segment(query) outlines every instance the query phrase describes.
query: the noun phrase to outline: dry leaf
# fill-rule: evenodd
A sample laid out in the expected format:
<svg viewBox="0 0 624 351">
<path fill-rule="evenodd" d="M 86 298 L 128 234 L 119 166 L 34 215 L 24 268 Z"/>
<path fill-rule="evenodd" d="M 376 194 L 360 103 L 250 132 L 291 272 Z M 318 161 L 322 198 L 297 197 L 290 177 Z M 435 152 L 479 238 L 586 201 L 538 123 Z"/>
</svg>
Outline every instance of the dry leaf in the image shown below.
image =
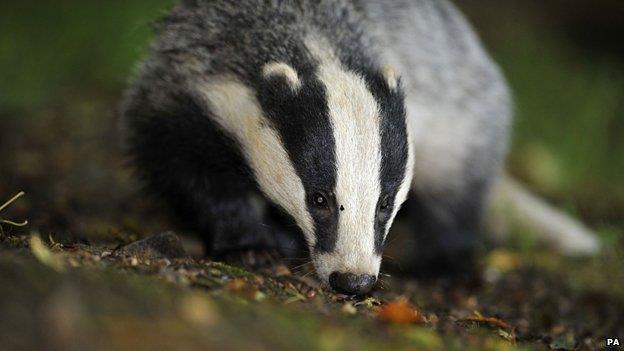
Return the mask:
<svg viewBox="0 0 624 351">
<path fill-rule="evenodd" d="M 377 317 L 381 320 L 385 322 L 400 324 L 422 324 L 427 322 L 425 316 L 413 306 L 405 299 L 402 298 L 384 305 L 377 311 Z"/>
<path fill-rule="evenodd" d="M 228 291 L 237 293 L 240 292 L 245 289 L 248 285 L 246 281 L 241 278 L 237 278 L 232 280 L 225 286 Z"/>
<path fill-rule="evenodd" d="M 499 328 L 507 330 L 513 330 L 514 328 L 510 325 L 502 320 L 494 317 L 485 317 L 480 314 L 476 314 L 472 316 L 464 318 L 458 320 L 461 322 L 472 322 L 480 324 L 484 324 L 491 327 Z"/>
<path fill-rule="evenodd" d="M 234 293 L 248 300 L 260 301 L 265 299 L 266 295 L 244 279 L 240 278 L 236 278 L 231 281 L 227 284 L 225 288 L 230 292 Z"/>
</svg>

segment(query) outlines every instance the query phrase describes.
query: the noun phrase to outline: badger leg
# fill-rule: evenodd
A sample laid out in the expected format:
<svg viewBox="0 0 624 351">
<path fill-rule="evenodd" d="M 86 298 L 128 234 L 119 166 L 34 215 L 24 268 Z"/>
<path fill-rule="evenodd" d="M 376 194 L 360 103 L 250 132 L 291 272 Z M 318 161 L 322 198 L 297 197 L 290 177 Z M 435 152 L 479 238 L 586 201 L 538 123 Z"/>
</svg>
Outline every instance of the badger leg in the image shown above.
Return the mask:
<svg viewBox="0 0 624 351">
<path fill-rule="evenodd" d="M 232 260 L 239 263 L 245 261 L 247 251 L 267 252 L 272 255 L 295 257 L 300 247 L 300 242 L 292 231 L 288 231 L 283 219 L 275 217 L 274 210 L 258 192 L 250 179 L 233 169 L 229 170 L 216 167 L 208 167 L 193 175 L 188 174 L 170 179 L 171 183 L 179 185 L 171 201 L 177 213 L 188 221 L 203 241 L 206 255 L 218 259 Z"/>
<path fill-rule="evenodd" d="M 491 183 L 498 175 L 505 149 L 504 129 L 496 124 L 465 114 L 453 113 L 420 108 L 412 104 L 407 107 L 412 113 L 412 139 L 414 143 L 414 174 L 409 214 L 413 223 L 412 253 L 413 261 L 409 266 L 411 272 L 419 276 L 456 275 L 471 275 L 474 271 L 475 250 L 480 243 L 481 218 L 487 193 Z"/>
<path fill-rule="evenodd" d="M 232 187 L 227 191 L 216 190 L 210 194 L 206 193 L 199 214 L 198 223 L 205 245 L 206 251 L 211 257 L 222 258 L 246 251 L 264 251 L 286 257 L 299 257 L 302 247 L 303 239 L 298 239 L 294 230 L 288 230 L 288 219 L 277 214 L 277 209 L 267 205 L 264 199 L 258 194 L 253 191 L 232 192 Z M 214 183 L 217 189 L 228 182 L 218 181 Z M 296 228 L 293 223 L 292 229 Z"/>
<path fill-rule="evenodd" d="M 250 194 L 223 193 L 222 191 L 214 191 L 211 193 L 205 192 L 202 202 L 199 206 L 197 222 L 199 230 L 205 245 L 206 253 L 214 257 L 220 257 L 232 251 L 263 248 L 270 246 L 270 235 L 262 225 L 262 216 L 261 209 L 256 205 Z"/>
<path fill-rule="evenodd" d="M 283 224 L 275 219 L 270 206 L 258 190 L 256 184 L 241 158 L 232 152 L 226 152 L 227 147 L 214 145 L 208 163 L 199 167 L 189 164 L 189 172 L 181 172 L 184 166 L 178 166 L 178 172 L 171 172 L 170 184 L 178 184 L 170 197 L 176 211 L 181 216 L 185 216 L 204 241 L 206 255 L 216 258 L 223 258 L 244 251 L 269 251 L 280 253 L 284 251 L 281 245 L 285 237 Z M 242 163 L 234 162 L 239 159 Z"/>
<path fill-rule="evenodd" d="M 410 244 L 413 261 L 408 264 L 407 268 L 409 272 L 418 277 L 427 278 L 446 275 L 457 276 L 470 276 L 474 272 L 475 264 L 474 259 L 476 250 L 480 241 L 480 223 L 483 194 L 480 186 L 475 186 L 469 194 L 455 195 L 439 193 L 415 192 L 408 205 L 410 218 L 412 222 L 413 239 Z"/>
<path fill-rule="evenodd" d="M 206 156 L 203 164 L 198 166 L 198 161 L 189 159 L 187 163 L 183 163 L 183 158 L 177 157 L 175 166 L 170 167 L 176 171 L 169 171 L 164 182 L 157 188 L 184 223 L 199 235 L 204 243 L 206 254 L 216 258 L 233 251 L 266 248 L 274 243 L 268 228 L 264 224 L 264 199 L 257 193 L 252 180 L 243 172 L 239 171 L 237 167 L 230 163 L 235 156 L 230 154 L 229 163 L 222 159 L 224 148 L 218 149 L 213 145 L 210 156 Z"/>
</svg>

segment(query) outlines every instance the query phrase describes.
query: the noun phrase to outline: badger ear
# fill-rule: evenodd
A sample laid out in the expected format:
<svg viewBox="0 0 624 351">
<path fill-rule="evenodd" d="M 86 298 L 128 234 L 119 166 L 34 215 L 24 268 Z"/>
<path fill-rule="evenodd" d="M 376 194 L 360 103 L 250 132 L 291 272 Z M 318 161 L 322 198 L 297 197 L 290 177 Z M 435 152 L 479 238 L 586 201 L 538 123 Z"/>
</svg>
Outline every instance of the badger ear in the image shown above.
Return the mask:
<svg viewBox="0 0 624 351">
<path fill-rule="evenodd" d="M 392 66 L 383 66 L 381 69 L 381 73 L 385 80 L 388 86 L 391 90 L 395 90 L 398 88 L 399 80 L 395 70 Z"/>
<path fill-rule="evenodd" d="M 282 62 L 271 62 L 265 64 L 262 68 L 262 75 L 265 80 L 269 81 L 278 80 L 281 84 L 285 84 L 291 91 L 292 93 L 296 93 L 300 88 L 302 84 L 300 79 L 297 73 L 294 68 L 287 64 Z"/>
</svg>

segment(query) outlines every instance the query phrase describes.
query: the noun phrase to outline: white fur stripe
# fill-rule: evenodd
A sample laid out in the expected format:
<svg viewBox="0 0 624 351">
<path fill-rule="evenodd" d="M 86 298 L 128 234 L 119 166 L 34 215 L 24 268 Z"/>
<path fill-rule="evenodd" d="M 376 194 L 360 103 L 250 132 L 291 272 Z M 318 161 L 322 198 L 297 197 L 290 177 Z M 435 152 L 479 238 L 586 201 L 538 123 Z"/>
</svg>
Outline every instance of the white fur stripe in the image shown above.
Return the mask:
<svg viewBox="0 0 624 351">
<path fill-rule="evenodd" d="M 339 213 L 337 240 L 334 251 L 323 255 L 317 259 L 317 272 L 322 276 L 334 270 L 347 272 L 377 275 L 381 259 L 375 252 L 375 222 L 377 205 L 381 190 L 380 181 L 381 154 L 380 117 L 379 106 L 362 78 L 351 72 L 344 69 L 335 61 L 322 61 L 318 71 L 318 77 L 325 86 L 327 103 L 334 134 L 337 174 L 335 194 L 338 202 L 338 206 L 342 205 L 345 209 Z"/>
<path fill-rule="evenodd" d="M 295 92 L 300 88 L 302 84 L 300 80 L 296 71 L 290 66 L 285 63 L 281 62 L 272 62 L 264 65 L 262 69 L 262 73 L 265 78 L 269 78 L 275 76 L 284 78 L 293 92 Z"/>
<path fill-rule="evenodd" d="M 308 245 L 312 247 L 316 244 L 313 221 L 307 210 L 305 192 L 302 182 L 297 174 L 285 148 L 278 134 L 270 125 L 270 121 L 263 115 L 262 110 L 252 90 L 241 82 L 232 77 L 219 76 L 201 80 L 192 91 L 199 91 L 202 99 L 207 105 L 216 123 L 239 143 L 261 189 L 267 197 L 280 206 L 294 217 L 306 237 Z"/>
</svg>

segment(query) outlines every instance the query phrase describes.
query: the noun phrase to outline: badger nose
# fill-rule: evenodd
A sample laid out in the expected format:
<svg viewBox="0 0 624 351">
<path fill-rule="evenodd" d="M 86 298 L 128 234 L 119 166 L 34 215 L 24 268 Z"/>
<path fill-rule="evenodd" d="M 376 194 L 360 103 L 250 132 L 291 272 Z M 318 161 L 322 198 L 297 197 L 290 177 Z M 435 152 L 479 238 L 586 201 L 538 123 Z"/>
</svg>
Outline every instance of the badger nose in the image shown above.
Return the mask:
<svg viewBox="0 0 624 351">
<path fill-rule="evenodd" d="M 330 286 L 336 291 L 340 293 L 361 295 L 370 291 L 376 282 L 376 277 L 368 274 L 359 274 L 334 272 L 330 274 L 329 279 Z"/>
</svg>

